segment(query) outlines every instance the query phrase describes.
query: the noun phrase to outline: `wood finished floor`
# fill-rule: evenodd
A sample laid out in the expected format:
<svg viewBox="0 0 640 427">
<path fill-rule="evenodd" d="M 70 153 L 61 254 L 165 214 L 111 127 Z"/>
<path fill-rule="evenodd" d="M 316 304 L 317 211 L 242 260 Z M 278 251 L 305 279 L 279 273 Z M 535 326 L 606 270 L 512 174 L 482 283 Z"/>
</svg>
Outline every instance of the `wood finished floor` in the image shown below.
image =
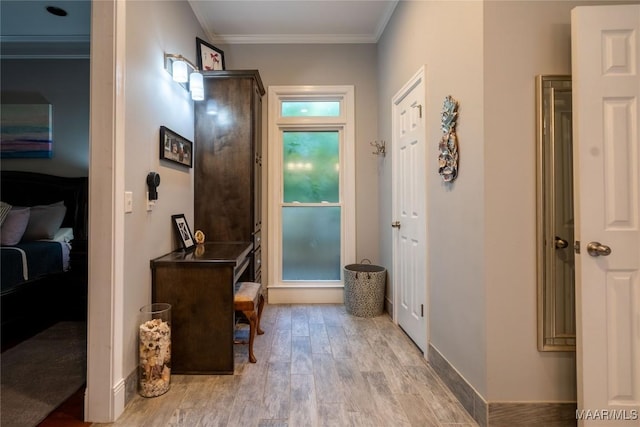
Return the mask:
<svg viewBox="0 0 640 427">
<path fill-rule="evenodd" d="M 257 337 L 254 346 L 257 364 L 247 363 L 247 346 L 235 345 L 235 375 L 206 376 L 196 375 L 172 375 L 171 390 L 164 395 L 154 398 L 134 397 L 116 423 L 92 425 L 97 426 L 257 426 L 261 427 L 344 426 L 418 426 L 422 427 L 477 426 L 427 363 L 418 349 L 387 315 L 371 318 L 360 318 L 348 315 L 343 305 L 267 305 L 263 313 L 262 323 L 265 334 Z"/>
</svg>

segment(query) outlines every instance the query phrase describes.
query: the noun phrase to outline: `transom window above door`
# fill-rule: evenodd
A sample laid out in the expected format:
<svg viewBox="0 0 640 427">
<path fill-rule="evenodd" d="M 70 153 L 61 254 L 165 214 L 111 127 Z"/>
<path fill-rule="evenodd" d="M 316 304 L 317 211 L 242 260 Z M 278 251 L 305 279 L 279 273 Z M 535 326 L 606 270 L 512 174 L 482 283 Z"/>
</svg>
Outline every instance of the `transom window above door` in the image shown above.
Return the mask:
<svg viewBox="0 0 640 427">
<path fill-rule="evenodd" d="M 332 101 L 312 100 L 310 101 L 281 101 L 281 113 L 282 117 L 340 117 L 340 101 Z"/>
</svg>

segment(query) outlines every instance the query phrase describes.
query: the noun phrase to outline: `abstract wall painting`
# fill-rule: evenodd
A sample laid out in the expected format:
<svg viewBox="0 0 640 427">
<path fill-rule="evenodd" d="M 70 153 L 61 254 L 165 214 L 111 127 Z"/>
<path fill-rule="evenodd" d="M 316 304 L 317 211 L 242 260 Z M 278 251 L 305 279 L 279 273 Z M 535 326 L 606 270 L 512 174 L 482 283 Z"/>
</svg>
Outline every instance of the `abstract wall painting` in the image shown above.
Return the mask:
<svg viewBox="0 0 640 427">
<path fill-rule="evenodd" d="M 225 70 L 224 52 L 220 49 L 201 39 L 196 37 L 197 63 L 197 67 L 202 71 L 206 71 Z"/>
<path fill-rule="evenodd" d="M 53 117 L 51 104 L 1 104 L 0 109 L 0 158 L 52 158 L 52 137 L 53 133 L 52 124 Z"/>
</svg>

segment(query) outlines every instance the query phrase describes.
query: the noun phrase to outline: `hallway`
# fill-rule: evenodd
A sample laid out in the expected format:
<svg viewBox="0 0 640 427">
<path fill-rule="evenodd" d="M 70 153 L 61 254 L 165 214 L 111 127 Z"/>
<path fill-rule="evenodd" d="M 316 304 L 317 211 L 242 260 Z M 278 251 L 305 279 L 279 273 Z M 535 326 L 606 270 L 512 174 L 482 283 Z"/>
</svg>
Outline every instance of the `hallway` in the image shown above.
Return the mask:
<svg viewBox="0 0 640 427">
<path fill-rule="evenodd" d="M 343 305 L 270 305 L 266 304 L 261 324 L 266 334 L 257 337 L 254 346 L 257 364 L 247 362 L 247 346 L 235 346 L 235 374 L 217 376 L 173 375 L 171 389 L 163 396 L 152 398 L 134 397 L 116 423 L 93 425 L 98 426 L 288 426 L 292 427 L 309 426 L 412 426 L 429 427 L 462 426 L 469 427 L 477 425 L 429 366 L 417 348 L 387 315 L 366 319 L 347 315 Z"/>
</svg>

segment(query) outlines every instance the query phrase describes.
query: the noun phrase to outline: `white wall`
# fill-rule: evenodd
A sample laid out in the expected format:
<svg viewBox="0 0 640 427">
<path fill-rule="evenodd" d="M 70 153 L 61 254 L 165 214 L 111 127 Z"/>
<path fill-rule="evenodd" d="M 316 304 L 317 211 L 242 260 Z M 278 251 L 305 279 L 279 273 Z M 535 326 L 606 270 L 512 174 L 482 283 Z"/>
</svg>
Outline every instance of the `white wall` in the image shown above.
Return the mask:
<svg viewBox="0 0 640 427">
<path fill-rule="evenodd" d="M 122 255 L 124 260 L 123 328 L 124 332 L 123 353 L 123 375 L 131 373 L 136 366 L 138 312 L 141 307 L 151 302 L 151 281 L 150 260 L 178 248 L 171 222 L 171 214 L 184 213 L 189 223 L 193 225 L 193 170 L 159 160 L 159 127 L 164 125 L 192 141 L 194 133 L 194 103 L 183 88 L 171 80 L 171 76 L 164 70 L 164 53 L 179 53 L 195 63 L 196 56 L 195 37 L 204 37 L 200 26 L 187 2 L 181 1 L 127 1 L 126 16 L 126 72 L 124 77 L 126 121 L 125 128 L 125 190 L 133 192 L 133 212 L 124 214 L 125 242 Z M 151 212 L 146 211 L 146 177 L 149 171 L 159 172 L 162 180 L 158 188 L 159 198 Z"/>
<path fill-rule="evenodd" d="M 372 154 L 373 148 L 368 144 L 381 137 L 377 134 L 376 107 L 378 100 L 376 88 L 376 48 L 374 44 L 301 45 L 297 44 L 281 45 L 215 45 L 223 49 L 225 54 L 225 64 L 227 69 L 258 69 L 265 88 L 271 85 L 355 85 L 356 147 L 356 255 L 358 262 L 363 258 L 369 258 L 373 264 L 379 263 L 378 194 L 378 176 L 377 171 L 379 158 Z M 267 111 L 268 102 L 266 94 L 263 100 L 263 158 L 266 158 L 269 147 L 267 127 L 268 121 Z M 263 244 L 263 258 L 267 246 Z M 266 202 L 262 204 L 266 210 Z M 267 275 L 263 271 L 263 279 Z M 267 266 L 263 262 L 263 269 Z"/>
<path fill-rule="evenodd" d="M 391 142 L 391 98 L 421 66 L 426 64 L 426 102 L 428 162 L 427 166 L 428 244 L 431 253 L 428 268 L 430 284 L 429 317 L 431 342 L 481 394 L 487 393 L 484 270 L 482 251 L 484 246 L 484 159 L 483 60 L 482 2 L 400 1 L 378 45 L 379 101 L 379 135 Z M 444 100 L 449 94 L 460 102 L 457 131 L 460 154 L 459 176 L 452 185 L 444 185 L 437 171 L 437 147 L 441 136 L 440 117 Z M 380 200 L 383 262 L 391 266 L 392 255 L 391 202 L 391 159 L 389 154 L 381 171 Z"/>
<path fill-rule="evenodd" d="M 0 168 L 4 170 L 15 170 L 37 172 L 60 176 L 88 176 L 89 158 L 89 59 L 2 59 L 1 70 L 2 103 L 36 103 L 47 102 L 53 105 L 53 157 L 49 159 L 1 159 Z"/>
</svg>

